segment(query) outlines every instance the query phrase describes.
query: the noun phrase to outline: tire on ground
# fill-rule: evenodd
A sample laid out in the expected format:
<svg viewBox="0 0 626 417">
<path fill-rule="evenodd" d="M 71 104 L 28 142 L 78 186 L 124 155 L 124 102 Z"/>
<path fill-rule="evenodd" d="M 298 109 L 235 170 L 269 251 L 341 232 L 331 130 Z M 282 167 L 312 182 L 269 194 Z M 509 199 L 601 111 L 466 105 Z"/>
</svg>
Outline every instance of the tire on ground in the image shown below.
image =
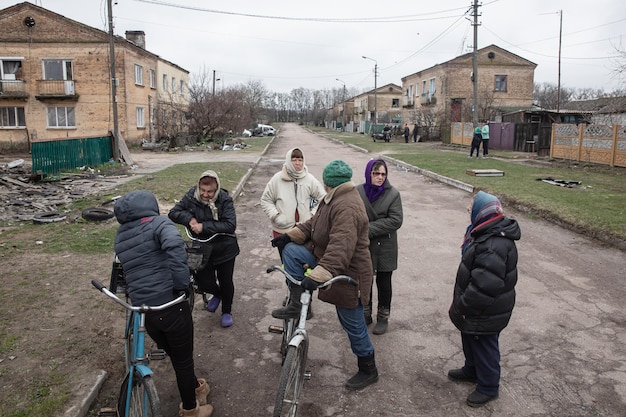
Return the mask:
<svg viewBox="0 0 626 417">
<path fill-rule="evenodd" d="M 110 219 L 114 217 L 114 212 L 110 210 L 104 208 L 100 208 L 96 207 L 97 208 L 87 208 L 82 211 L 82 217 L 87 220 L 92 221 L 101 221 Z"/>
<path fill-rule="evenodd" d="M 58 222 L 62 221 L 66 219 L 66 215 L 62 213 L 55 211 L 48 212 L 39 213 L 33 216 L 33 223 L 38 224 L 42 224 Z"/>
</svg>

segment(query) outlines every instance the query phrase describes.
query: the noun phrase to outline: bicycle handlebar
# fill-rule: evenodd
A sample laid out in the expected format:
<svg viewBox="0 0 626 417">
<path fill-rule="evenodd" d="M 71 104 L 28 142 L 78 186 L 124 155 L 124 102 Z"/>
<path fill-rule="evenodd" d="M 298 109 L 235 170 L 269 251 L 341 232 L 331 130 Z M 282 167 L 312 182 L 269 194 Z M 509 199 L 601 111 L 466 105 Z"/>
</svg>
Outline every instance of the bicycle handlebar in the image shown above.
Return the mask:
<svg viewBox="0 0 626 417">
<path fill-rule="evenodd" d="M 187 227 L 185 227 L 185 231 L 188 237 L 192 240 L 201 243 L 207 243 L 211 241 L 215 238 L 221 236 L 236 237 L 236 234 L 232 233 L 226 233 L 224 232 L 216 233 L 209 237 L 205 239 L 201 239 L 193 236 Z"/>
<path fill-rule="evenodd" d="M 144 305 L 140 306 L 133 306 L 129 304 L 123 300 L 119 298 L 113 293 L 105 286 L 97 280 L 93 279 L 91 282 L 94 287 L 122 306 L 129 310 L 144 313 L 150 311 L 160 311 L 165 309 L 173 305 L 177 304 L 186 300 L 188 298 L 184 294 L 164 304 L 157 306 L 148 306 Z"/>
<path fill-rule="evenodd" d="M 323 288 L 337 281 L 341 280 L 346 281 L 350 284 L 356 286 L 358 285 L 358 282 L 349 276 L 342 274 L 335 276 L 327 281 L 319 284 L 318 289 Z M 282 273 L 289 281 L 296 285 L 301 285 L 301 281 L 299 281 L 291 276 L 287 271 L 286 272 L 282 266 L 274 265 L 266 270 L 267 273 L 272 273 L 270 272 L 278 271 Z"/>
</svg>

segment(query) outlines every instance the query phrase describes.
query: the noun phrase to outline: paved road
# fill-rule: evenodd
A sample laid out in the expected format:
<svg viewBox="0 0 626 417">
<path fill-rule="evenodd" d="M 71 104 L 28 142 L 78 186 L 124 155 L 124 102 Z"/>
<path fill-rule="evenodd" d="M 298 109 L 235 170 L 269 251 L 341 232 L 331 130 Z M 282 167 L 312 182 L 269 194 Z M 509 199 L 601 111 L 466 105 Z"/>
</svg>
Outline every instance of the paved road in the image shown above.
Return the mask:
<svg viewBox="0 0 626 417">
<path fill-rule="evenodd" d="M 315 317 L 309 323 L 310 339 L 309 368 L 314 376 L 304 386 L 304 407 L 298 417 L 433 416 L 612 416 L 626 415 L 626 314 L 624 310 L 626 266 L 624 252 L 604 246 L 540 220 L 530 219 L 505 207 L 505 213 L 518 219 L 521 227 L 518 298 L 510 325 L 501 335 L 502 374 L 500 398 L 481 409 L 472 409 L 465 405 L 465 398 L 473 389 L 472 385 L 450 382 L 445 375 L 448 369 L 462 365 L 460 336 L 447 317 L 456 268 L 460 259 L 460 242 L 467 223 L 470 194 L 390 164 L 389 180 L 402 192 L 405 222 L 400 232 L 400 264 L 393 277 L 394 295 L 388 334 L 373 337 L 381 381 L 358 393 L 347 391 L 342 385 L 356 370 L 356 359 L 330 305 L 314 300 Z M 269 313 L 279 305 L 286 292 L 281 277 L 263 273 L 267 266 L 278 263 L 277 251 L 269 246 L 270 228 L 258 200 L 269 177 L 281 168 L 287 149 L 297 146 L 303 149 L 308 169 L 319 179 L 325 163 L 341 157 L 353 167 L 355 183 L 364 181 L 363 168 L 372 156 L 319 137 L 294 124 L 286 124 L 244 186 L 236 202 L 241 250 L 236 267 L 236 297 L 233 311 L 235 325 L 228 329 L 219 328 L 219 315 L 202 310 L 199 303 L 194 313 L 196 328 L 196 365 L 201 376 L 208 376 L 215 417 L 271 416 L 280 371 L 279 336 L 267 333 L 267 326 L 276 322 Z M 174 416 L 178 401 L 172 375 L 169 380 L 162 377 L 160 391 L 167 408 Z M 159 366 L 163 374 L 170 365 L 166 360 Z"/>
</svg>

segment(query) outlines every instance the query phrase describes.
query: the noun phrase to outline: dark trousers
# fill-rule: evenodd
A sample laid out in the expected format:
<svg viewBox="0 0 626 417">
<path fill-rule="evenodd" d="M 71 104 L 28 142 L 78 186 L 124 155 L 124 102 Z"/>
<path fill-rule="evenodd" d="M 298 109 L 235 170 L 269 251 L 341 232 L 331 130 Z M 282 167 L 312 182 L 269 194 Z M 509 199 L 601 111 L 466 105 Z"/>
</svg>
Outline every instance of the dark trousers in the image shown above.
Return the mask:
<svg viewBox="0 0 626 417">
<path fill-rule="evenodd" d="M 499 338 L 499 334 L 481 335 L 474 335 L 461 333 L 463 350 L 465 357 L 465 364 L 462 371 L 468 376 L 476 377 L 478 381 L 476 390 L 484 395 L 493 396 L 498 395 L 500 375 L 501 370 L 500 365 Z"/>
<path fill-rule="evenodd" d="M 470 158 L 473 154 L 475 149 L 476 153 L 476 157 L 478 157 L 479 156 L 480 142 L 474 143 L 476 142 L 472 142 L 471 147 L 470 154 Z"/>
<path fill-rule="evenodd" d="M 378 299 L 378 308 L 383 308 L 390 309 L 392 296 L 392 284 L 391 279 L 393 271 L 376 271 L 376 283 Z M 373 287 L 370 293 L 370 308 L 372 305 L 372 299 Z"/>
<path fill-rule="evenodd" d="M 188 302 L 182 302 L 162 311 L 146 313 L 145 327 L 150 337 L 154 340 L 158 347 L 165 350 L 169 356 L 176 375 L 177 384 L 180 396 L 184 409 L 194 409 L 196 405 L 195 392 L 197 385 L 197 380 L 194 370 L 193 350 L 194 330 L 192 316 Z"/>
<path fill-rule="evenodd" d="M 200 272 L 198 276 L 199 280 L 198 284 L 201 290 L 209 293 L 221 299 L 221 310 L 223 314 L 230 314 L 234 296 L 234 287 L 233 278 L 235 258 L 217 265 L 208 264 L 206 268 Z"/>
<path fill-rule="evenodd" d="M 488 155 L 488 149 L 489 139 L 484 139 L 483 141 L 482 139 L 483 149 L 483 154 L 484 156 Z"/>
</svg>

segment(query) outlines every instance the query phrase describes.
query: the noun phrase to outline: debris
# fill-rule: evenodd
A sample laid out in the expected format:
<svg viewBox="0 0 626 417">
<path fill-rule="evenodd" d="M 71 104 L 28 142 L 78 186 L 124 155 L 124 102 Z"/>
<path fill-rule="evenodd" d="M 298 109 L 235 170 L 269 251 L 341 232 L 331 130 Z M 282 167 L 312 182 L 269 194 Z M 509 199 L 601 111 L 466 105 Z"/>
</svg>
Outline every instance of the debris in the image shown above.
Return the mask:
<svg viewBox="0 0 626 417">
<path fill-rule="evenodd" d="M 25 161 L 22 159 L 18 159 L 6 164 L 6 166 L 9 170 L 10 169 L 18 167 L 23 165 Z"/>
<path fill-rule="evenodd" d="M 536 180 L 541 181 L 552 185 L 556 185 L 561 187 L 572 188 L 576 187 L 582 184 L 582 182 L 580 181 L 560 180 L 549 177 L 545 178 L 539 178 Z"/>
<path fill-rule="evenodd" d="M 484 177 L 485 176 L 493 177 L 498 176 L 503 176 L 505 175 L 504 171 L 502 171 L 494 169 L 470 169 L 465 172 L 469 175 Z"/>
</svg>

